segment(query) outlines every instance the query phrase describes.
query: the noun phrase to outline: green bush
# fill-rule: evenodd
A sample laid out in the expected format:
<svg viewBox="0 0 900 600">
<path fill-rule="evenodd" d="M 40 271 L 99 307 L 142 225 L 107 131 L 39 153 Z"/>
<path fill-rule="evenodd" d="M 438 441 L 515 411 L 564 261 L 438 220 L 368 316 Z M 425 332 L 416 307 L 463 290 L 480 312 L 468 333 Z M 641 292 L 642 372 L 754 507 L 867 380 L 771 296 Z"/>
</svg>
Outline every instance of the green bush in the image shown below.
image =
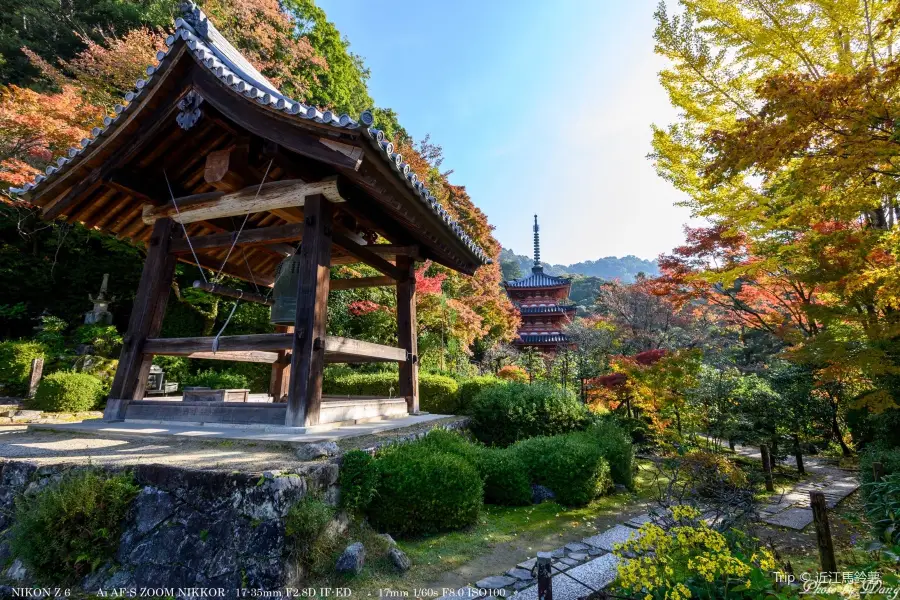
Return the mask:
<svg viewBox="0 0 900 600">
<path fill-rule="evenodd" d="M 470 428 L 477 439 L 489 445 L 505 446 L 530 437 L 567 433 L 585 427 L 589 418 L 588 410 L 576 397 L 574 393 L 549 384 L 528 384 L 513 382 L 506 385 L 485 387 L 476 397 L 470 409 L 472 420 Z"/>
<path fill-rule="evenodd" d="M 123 340 L 114 325 L 93 324 L 79 326 L 74 333 L 74 341 L 78 344 L 88 344 L 93 346 L 93 354 L 108 358 L 114 358 L 118 356 Z"/>
<path fill-rule="evenodd" d="M 483 501 L 483 483 L 476 469 L 461 457 L 441 452 L 422 452 L 418 444 L 406 444 L 390 448 L 377 457 L 378 480 L 377 491 L 367 513 L 376 529 L 399 535 L 417 535 L 458 529 L 475 524 Z"/>
<path fill-rule="evenodd" d="M 340 396 L 360 396 L 399 397 L 399 375 L 393 372 L 382 372 L 380 373 L 365 373 L 343 374 L 326 378 L 323 385 L 323 393 Z M 455 414 L 457 410 L 457 384 L 455 380 L 446 376 L 427 374 L 420 374 L 419 379 L 420 409 L 424 411 L 441 414 Z"/>
<path fill-rule="evenodd" d="M 461 380 L 458 383 L 457 402 L 459 414 L 467 414 L 475 398 L 480 392 L 486 388 L 494 386 L 502 386 L 508 383 L 494 376 L 479 376 Z"/>
<path fill-rule="evenodd" d="M 183 383 L 182 388 L 186 386 L 193 387 L 205 387 L 213 389 L 249 389 L 250 385 L 248 378 L 241 374 L 230 371 L 217 371 L 212 369 L 208 369 L 187 377 Z"/>
<path fill-rule="evenodd" d="M 484 483 L 485 495 L 485 502 L 491 504 L 516 506 L 530 503 L 531 489 L 526 466 L 514 455 L 501 448 L 488 448 L 468 440 L 458 432 L 441 429 L 434 429 L 423 438 L 412 445 L 420 452 L 443 452 L 461 457 L 478 471 Z"/>
<path fill-rule="evenodd" d="M 377 479 L 377 472 L 374 465 L 374 459 L 366 452 L 359 450 L 352 450 L 343 455 L 340 469 L 339 484 L 341 492 L 341 507 L 350 512 L 363 512 L 367 508 L 375 494 Z"/>
<path fill-rule="evenodd" d="M 521 506 L 530 504 L 532 494 L 528 468 L 519 456 L 510 449 L 494 448 L 485 448 L 480 456 L 479 469 L 484 481 L 485 502 L 492 504 L 510 506 Z"/>
<path fill-rule="evenodd" d="M 40 382 L 34 398 L 25 402 L 27 408 L 52 412 L 74 412 L 94 410 L 102 404 L 104 393 L 104 383 L 96 377 L 82 373 L 60 371 L 44 377 Z"/>
<path fill-rule="evenodd" d="M 551 489 L 561 503 L 572 506 L 583 505 L 609 490 L 612 484 L 609 465 L 602 455 L 600 448 L 585 435 L 571 434 L 548 437 L 535 437 L 518 442 L 510 449 L 525 464 L 531 481 L 545 486 Z"/>
<path fill-rule="evenodd" d="M 139 489 L 130 473 L 110 475 L 90 470 L 72 472 L 32 497 L 22 497 L 16 503 L 14 520 L 10 532 L 10 542 L 13 555 L 21 558 L 33 575 L 50 584 L 68 583 L 84 576 L 114 557 L 118 547 L 124 518 Z"/>
<path fill-rule="evenodd" d="M 873 464 L 877 462 L 882 464 L 885 476 L 894 473 L 900 473 L 900 448 L 888 447 L 877 443 L 871 444 L 859 455 L 860 475 L 863 483 L 868 483 L 873 481 Z M 864 486 L 864 493 L 866 489 Z"/>
<path fill-rule="evenodd" d="M 46 356 L 46 348 L 41 343 L 30 341 L 6 341 L 0 343 L 0 395 L 4 395 L 21 397 L 27 394 L 32 359 Z"/>
<path fill-rule="evenodd" d="M 589 438 L 590 442 L 598 445 L 602 455 L 609 464 L 613 482 L 624 485 L 630 489 L 634 488 L 634 451 L 632 442 L 629 435 L 613 421 L 607 420 L 602 420 L 587 429 L 583 435 Z"/>
<path fill-rule="evenodd" d="M 883 477 L 879 482 L 870 481 L 864 484 L 866 512 L 878 538 L 882 541 L 892 545 L 900 544 L 900 471 Z"/>
</svg>

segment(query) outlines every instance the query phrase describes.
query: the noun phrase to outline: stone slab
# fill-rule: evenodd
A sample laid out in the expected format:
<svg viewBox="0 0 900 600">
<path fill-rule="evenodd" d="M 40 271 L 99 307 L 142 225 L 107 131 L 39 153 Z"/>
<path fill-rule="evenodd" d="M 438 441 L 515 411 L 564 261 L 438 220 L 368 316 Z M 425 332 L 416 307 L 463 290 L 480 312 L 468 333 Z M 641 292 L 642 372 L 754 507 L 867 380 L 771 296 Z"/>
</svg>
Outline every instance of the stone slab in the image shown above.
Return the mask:
<svg viewBox="0 0 900 600">
<path fill-rule="evenodd" d="M 652 522 L 653 518 L 650 514 L 643 514 L 630 518 L 625 524 L 636 529 L 647 523 Z"/>
<path fill-rule="evenodd" d="M 583 561 L 588 558 L 588 554 L 581 552 L 571 552 L 568 554 L 568 558 L 577 561 Z"/>
<path fill-rule="evenodd" d="M 588 545 L 580 542 L 572 542 L 565 545 L 565 549 L 570 552 L 580 552 L 588 549 Z"/>
<path fill-rule="evenodd" d="M 585 544 L 611 552 L 615 545 L 640 536 L 639 532 L 632 528 L 622 525 L 617 525 L 612 528 L 600 534 L 582 540 Z"/>
<path fill-rule="evenodd" d="M 589 595 L 596 589 L 601 589 L 607 586 L 616 579 L 618 564 L 618 558 L 610 553 L 594 560 L 553 576 L 553 600 L 575 600 Z M 537 586 L 533 585 L 516 593 L 511 597 L 517 600 L 537 600 Z M 590 588 L 576 582 L 573 578 L 592 587 Z"/>
<path fill-rule="evenodd" d="M 507 575 L 516 579 L 521 580 L 530 580 L 532 577 L 530 569 L 518 568 L 513 568 L 506 572 L 506 576 Z"/>
<path fill-rule="evenodd" d="M 500 575 L 498 576 L 490 576 L 480 580 L 475 583 L 475 587 L 479 589 L 485 589 L 492 590 L 499 589 L 510 586 L 518 580 L 506 575 Z"/>
<path fill-rule="evenodd" d="M 559 562 L 565 565 L 572 566 L 578 565 L 580 561 L 570 558 L 563 558 L 559 560 Z"/>
<path fill-rule="evenodd" d="M 811 509 L 798 507 L 788 509 L 763 520 L 769 524 L 792 529 L 799 531 L 803 529 L 811 523 L 813 518 Z"/>
<path fill-rule="evenodd" d="M 517 568 L 525 569 L 530 571 L 536 564 L 536 558 L 531 558 L 517 564 Z"/>
</svg>

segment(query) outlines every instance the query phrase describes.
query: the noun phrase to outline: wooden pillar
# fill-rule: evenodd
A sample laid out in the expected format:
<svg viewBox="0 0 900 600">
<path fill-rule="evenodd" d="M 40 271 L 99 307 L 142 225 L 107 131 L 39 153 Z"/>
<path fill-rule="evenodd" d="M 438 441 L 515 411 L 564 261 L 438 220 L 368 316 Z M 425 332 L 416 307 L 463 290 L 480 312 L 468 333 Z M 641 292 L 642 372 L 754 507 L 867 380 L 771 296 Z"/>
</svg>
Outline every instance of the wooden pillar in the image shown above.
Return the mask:
<svg viewBox="0 0 900 600">
<path fill-rule="evenodd" d="M 820 557 L 821 571 L 830 573 L 837 571 L 834 549 L 827 513 L 827 508 L 824 493 L 813 491 L 810 495 L 811 508 L 813 515 L 813 520 L 817 537 L 817 541 Z"/>
<path fill-rule="evenodd" d="M 292 261 L 291 268 L 297 269 L 299 277 L 297 295 L 294 342 L 291 357 L 288 402 L 285 425 L 298 427 L 318 425 L 321 402 L 324 367 L 328 293 L 329 289 L 333 207 L 322 194 L 306 197 L 304 209 L 304 228 L 299 257 Z"/>
<path fill-rule="evenodd" d="M 400 393 L 407 400 L 407 409 L 410 414 L 417 413 L 419 409 L 418 364 L 416 318 L 416 289 L 414 260 L 410 257 L 404 256 L 397 256 L 396 262 L 398 269 L 403 272 L 397 283 L 397 310 L 399 347 L 407 351 L 407 360 L 399 364 L 400 381 L 399 386 Z"/>
<path fill-rule="evenodd" d="M 124 419 L 128 401 L 143 398 L 150 367 L 152 363 L 152 356 L 145 356 L 142 351 L 145 339 L 157 336 L 161 328 L 176 263 L 175 256 L 168 252 L 175 224 L 170 218 L 162 218 L 155 223 L 147 248 L 147 253 L 132 310 L 128 328 L 123 340 L 123 345 L 104 415 L 104 420 L 119 420 Z"/>
<path fill-rule="evenodd" d="M 289 391 L 291 351 L 278 351 L 278 361 L 272 365 L 269 393 L 272 397 L 274 402 L 285 402 Z M 294 333 L 294 326 L 279 326 L 274 327 L 277 333 Z"/>
</svg>

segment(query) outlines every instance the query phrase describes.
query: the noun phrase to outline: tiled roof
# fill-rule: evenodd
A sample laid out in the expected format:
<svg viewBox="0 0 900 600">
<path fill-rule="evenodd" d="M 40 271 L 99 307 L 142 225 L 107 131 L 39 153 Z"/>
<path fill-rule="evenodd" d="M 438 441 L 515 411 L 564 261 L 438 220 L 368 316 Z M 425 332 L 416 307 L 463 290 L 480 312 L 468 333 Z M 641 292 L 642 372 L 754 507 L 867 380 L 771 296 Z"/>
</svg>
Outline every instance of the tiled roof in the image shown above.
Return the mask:
<svg viewBox="0 0 900 600">
<path fill-rule="evenodd" d="M 570 279 L 563 277 L 557 277 L 544 274 L 542 267 L 538 266 L 532 268 L 532 274 L 523 278 L 505 282 L 505 287 L 522 288 L 549 287 L 556 287 L 571 284 Z"/>
<path fill-rule="evenodd" d="M 533 314 L 556 313 L 564 313 L 576 311 L 576 305 L 554 305 L 550 306 L 518 306 L 520 314 Z"/>
<path fill-rule="evenodd" d="M 21 188 L 9 188 L 10 194 L 26 194 L 57 174 L 68 169 L 79 160 L 85 149 L 100 138 L 114 129 L 122 116 L 138 103 L 133 101 L 152 84 L 155 74 L 179 39 L 184 40 L 198 62 L 206 67 L 221 81 L 246 97 L 266 106 L 303 119 L 341 129 L 363 129 L 367 135 L 363 136 L 380 154 L 407 186 L 417 194 L 421 202 L 429 207 L 484 265 L 493 261 L 463 230 L 462 226 L 452 218 L 398 153 L 394 152 L 393 144 L 386 140 L 384 132 L 371 127 L 375 119 L 370 111 L 364 111 L 358 120 L 329 110 L 323 111 L 285 96 L 247 61 L 245 57 L 227 41 L 193 2 L 184 2 L 181 6 L 182 16 L 175 21 L 176 31 L 166 39 L 167 49 L 157 53 L 157 64 L 146 67 L 146 78 L 136 81 L 135 90 L 125 95 L 125 103 L 115 105 L 115 117 L 104 117 L 104 127 L 94 127 L 90 137 L 81 140 L 81 146 L 69 149 L 68 156 L 58 158 L 56 165 L 47 166 L 46 174 L 38 175 L 32 183 L 27 183 Z"/>
<path fill-rule="evenodd" d="M 525 344 L 534 343 L 568 343 L 569 341 L 568 337 L 564 334 L 522 334 L 517 338 L 516 342 Z"/>
</svg>

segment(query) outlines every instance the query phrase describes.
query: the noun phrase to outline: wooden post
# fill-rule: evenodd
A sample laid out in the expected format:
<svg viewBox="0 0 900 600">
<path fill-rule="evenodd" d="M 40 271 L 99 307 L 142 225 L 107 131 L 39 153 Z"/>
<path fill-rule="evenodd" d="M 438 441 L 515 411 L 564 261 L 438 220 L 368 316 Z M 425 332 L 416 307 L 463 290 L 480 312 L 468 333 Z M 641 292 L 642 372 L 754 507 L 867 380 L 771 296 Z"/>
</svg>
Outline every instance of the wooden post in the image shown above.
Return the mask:
<svg viewBox="0 0 900 600">
<path fill-rule="evenodd" d="M 817 539 L 817 543 L 820 557 L 821 569 L 824 572 L 836 572 L 837 569 L 827 512 L 825 496 L 822 492 L 812 491 L 810 495 L 811 506 Z"/>
<path fill-rule="evenodd" d="M 148 250 L 134 302 L 128 328 L 124 338 L 118 365 L 104 414 L 104 420 L 119 420 L 124 419 L 128 401 L 143 398 L 150 367 L 152 363 L 152 356 L 142 354 L 145 339 L 157 336 L 161 328 L 176 263 L 175 256 L 168 252 L 174 229 L 174 222 L 166 217 L 155 222 L 148 244 Z"/>
<path fill-rule="evenodd" d="M 538 597 L 539 600 L 553 600 L 552 583 L 552 554 L 549 552 L 538 552 L 536 562 Z"/>
<path fill-rule="evenodd" d="M 44 363 L 43 357 L 37 357 L 32 360 L 29 378 L 29 383 L 27 393 L 27 398 L 34 398 L 39 383 L 42 376 L 42 371 Z"/>
<path fill-rule="evenodd" d="M 278 352 L 278 360 L 272 366 L 269 393 L 272 397 L 274 402 L 282 402 L 286 401 L 289 391 L 290 371 L 291 353 L 287 350 Z M 277 333 L 294 333 L 294 326 L 276 326 L 275 328 Z"/>
<path fill-rule="evenodd" d="M 399 364 L 400 382 L 399 388 L 400 394 L 406 398 L 408 413 L 413 414 L 419 411 L 418 361 L 417 350 L 416 311 L 416 289 L 414 260 L 406 256 L 397 256 L 396 262 L 398 270 L 402 271 L 401 277 L 397 284 L 397 310 L 399 347 L 407 351 L 407 360 Z"/>
<path fill-rule="evenodd" d="M 772 473 L 772 467 L 770 453 L 767 445 L 761 445 L 760 449 L 765 481 L 765 489 L 770 492 L 774 491 L 774 487 Z"/>
<path fill-rule="evenodd" d="M 876 462 L 872 464 L 873 470 L 873 481 L 876 483 L 880 482 L 884 477 L 885 473 L 883 463 L 879 462 Z"/>
<path fill-rule="evenodd" d="M 299 257 L 289 267 L 298 269 L 299 276 L 295 320 L 295 333 L 291 361 L 286 426 L 303 427 L 317 425 L 319 421 L 325 360 L 325 339 L 327 316 L 327 303 L 329 288 L 333 206 L 323 195 L 314 195 L 306 198 L 304 210 L 305 220 Z"/>
<path fill-rule="evenodd" d="M 801 475 L 805 475 L 801 446 L 799 440 L 799 436 L 794 433 L 793 438 L 794 450 L 798 473 Z"/>
</svg>

